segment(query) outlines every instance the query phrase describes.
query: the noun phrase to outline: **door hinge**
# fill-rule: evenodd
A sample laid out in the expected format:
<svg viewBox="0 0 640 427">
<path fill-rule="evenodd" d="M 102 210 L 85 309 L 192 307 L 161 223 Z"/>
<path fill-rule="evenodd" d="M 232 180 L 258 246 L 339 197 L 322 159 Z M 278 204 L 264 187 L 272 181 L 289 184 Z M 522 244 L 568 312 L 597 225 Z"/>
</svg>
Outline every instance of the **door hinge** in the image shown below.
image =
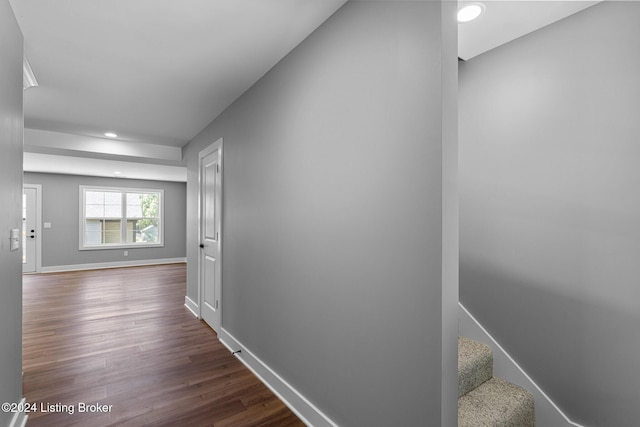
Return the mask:
<svg viewBox="0 0 640 427">
<path fill-rule="evenodd" d="M 219 175 L 220 169 L 219 164 L 216 164 L 216 171 Z"/>
<path fill-rule="evenodd" d="M 217 299 L 215 302 L 215 308 L 217 311 L 219 303 L 219 302 Z"/>
</svg>

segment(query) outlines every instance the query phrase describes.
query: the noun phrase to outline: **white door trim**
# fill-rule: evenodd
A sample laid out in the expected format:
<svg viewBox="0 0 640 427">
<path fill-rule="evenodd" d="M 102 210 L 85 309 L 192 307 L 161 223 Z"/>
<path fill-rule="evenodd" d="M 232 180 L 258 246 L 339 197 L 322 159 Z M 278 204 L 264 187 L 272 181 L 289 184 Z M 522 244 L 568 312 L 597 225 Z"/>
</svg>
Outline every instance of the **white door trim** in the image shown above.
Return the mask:
<svg viewBox="0 0 640 427">
<path fill-rule="evenodd" d="M 36 261 L 36 268 L 35 272 L 40 273 L 42 269 L 42 184 L 23 184 L 23 190 L 25 188 L 36 189 L 36 218 L 35 222 L 36 226 Z"/>
<path fill-rule="evenodd" d="M 202 166 L 202 159 L 208 155 L 219 149 L 220 159 L 219 163 L 220 171 L 220 208 L 223 204 L 223 138 L 220 138 L 206 148 L 199 152 L 198 157 L 198 245 L 201 245 L 202 231 Z M 218 258 L 220 275 L 219 280 L 220 289 L 219 300 L 220 324 L 219 328 L 222 329 L 223 284 L 222 278 L 223 276 L 222 268 L 223 246 L 222 230 L 223 218 L 223 209 L 219 210 L 218 215 L 220 227 L 219 244 L 219 253 Z M 198 248 L 198 275 L 197 318 L 202 319 L 202 312 L 204 291 L 203 288 L 204 284 L 202 279 L 203 273 L 203 251 Z"/>
</svg>

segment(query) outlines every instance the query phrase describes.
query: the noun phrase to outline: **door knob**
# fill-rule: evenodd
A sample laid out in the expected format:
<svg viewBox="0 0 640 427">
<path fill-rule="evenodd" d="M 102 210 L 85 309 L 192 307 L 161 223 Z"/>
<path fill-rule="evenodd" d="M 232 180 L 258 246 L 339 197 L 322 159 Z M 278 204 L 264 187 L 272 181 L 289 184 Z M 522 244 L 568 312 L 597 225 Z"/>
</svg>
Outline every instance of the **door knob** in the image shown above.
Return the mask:
<svg viewBox="0 0 640 427">
<path fill-rule="evenodd" d="M 200 244 L 199 246 L 202 250 L 205 246 L 204 244 Z"/>
</svg>

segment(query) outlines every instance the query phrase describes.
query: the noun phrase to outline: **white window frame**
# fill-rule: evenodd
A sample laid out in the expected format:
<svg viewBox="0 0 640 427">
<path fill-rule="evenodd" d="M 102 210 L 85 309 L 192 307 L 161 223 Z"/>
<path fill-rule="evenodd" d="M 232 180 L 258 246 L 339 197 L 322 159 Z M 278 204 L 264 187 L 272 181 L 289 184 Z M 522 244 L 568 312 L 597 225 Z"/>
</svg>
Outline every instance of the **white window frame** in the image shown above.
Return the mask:
<svg viewBox="0 0 640 427">
<path fill-rule="evenodd" d="M 79 185 L 79 250 L 97 250 L 120 249 L 145 248 L 164 247 L 164 190 L 160 189 L 117 187 Z M 126 224 L 127 220 L 126 213 L 126 193 L 157 193 L 159 196 L 158 211 L 158 229 L 159 235 L 158 242 L 150 243 L 141 242 L 137 243 L 124 243 L 112 244 L 106 243 L 95 245 L 85 245 L 85 228 L 86 220 L 85 216 L 86 202 L 86 191 L 98 191 L 117 192 L 122 193 L 123 203 L 122 203 L 121 230 L 121 241 L 126 241 L 126 225 L 122 228 L 122 223 Z"/>
</svg>

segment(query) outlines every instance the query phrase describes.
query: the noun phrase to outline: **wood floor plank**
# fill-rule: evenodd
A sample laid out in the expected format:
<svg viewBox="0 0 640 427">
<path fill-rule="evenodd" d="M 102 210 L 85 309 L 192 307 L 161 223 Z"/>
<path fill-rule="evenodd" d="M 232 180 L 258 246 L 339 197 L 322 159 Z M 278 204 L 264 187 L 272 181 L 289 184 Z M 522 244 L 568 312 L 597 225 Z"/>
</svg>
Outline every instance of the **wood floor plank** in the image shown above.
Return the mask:
<svg viewBox="0 0 640 427">
<path fill-rule="evenodd" d="M 32 275 L 24 275 L 23 306 L 23 389 L 27 402 L 36 404 L 38 411 L 30 413 L 27 427 L 82 426 L 86 427 L 127 426 L 263 426 L 280 427 L 305 425 L 219 342 L 214 331 L 193 316 L 184 305 L 186 282 L 186 267 L 183 263 L 156 266 Z M 93 404 L 110 406 L 107 412 L 80 412 L 80 403 Z M 55 412 L 56 404 L 75 409 Z"/>
</svg>

